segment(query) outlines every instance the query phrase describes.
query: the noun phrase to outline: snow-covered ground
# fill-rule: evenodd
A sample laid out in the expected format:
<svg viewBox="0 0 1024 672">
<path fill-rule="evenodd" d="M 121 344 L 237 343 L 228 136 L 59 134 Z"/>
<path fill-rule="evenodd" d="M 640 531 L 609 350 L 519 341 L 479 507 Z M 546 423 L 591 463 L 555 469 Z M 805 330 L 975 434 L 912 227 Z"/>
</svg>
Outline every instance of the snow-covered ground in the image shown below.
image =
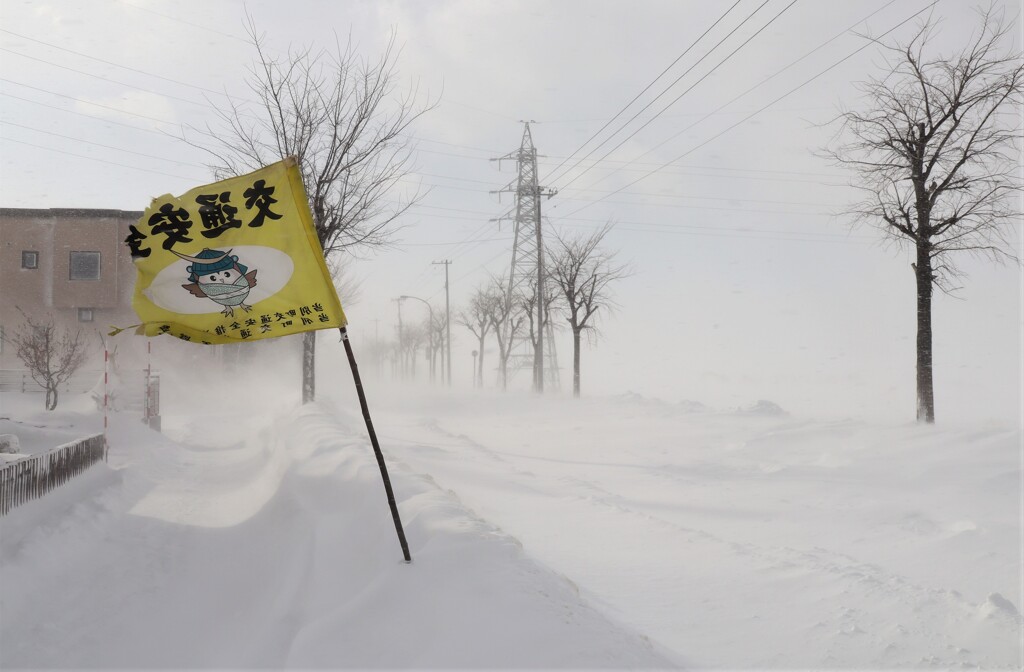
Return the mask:
<svg viewBox="0 0 1024 672">
<path fill-rule="evenodd" d="M 163 392 L 163 435 L 151 432 L 127 411 L 111 417 L 110 462 L 0 519 L 0 668 L 242 667 L 530 668 L 655 667 L 758 668 L 1021 668 L 1022 662 L 1021 431 L 1013 427 L 879 426 L 852 420 L 819 421 L 776 413 L 770 403 L 732 412 L 627 396 L 575 401 L 562 397 L 393 387 L 370 381 L 367 388 L 414 561 L 405 565 L 361 418 L 345 376 L 321 380 L 321 400 L 310 407 L 236 383 L 176 386 L 169 374 Z M 87 399 L 68 399 L 56 415 L 37 410 L 34 399 L 5 396 L 0 432 L 24 434 L 22 447 L 64 443 L 68 432 L 88 433 L 103 423 Z"/>
<path fill-rule="evenodd" d="M 458 493 L 465 504 L 522 541 L 527 553 L 572 579 L 591 603 L 675 653 L 680 664 L 697 667 L 768 668 L 1021 666 L 1021 567 L 1020 432 L 997 428 L 876 427 L 853 421 L 818 422 L 755 412 L 695 412 L 690 404 L 668 404 L 631 397 L 550 404 L 522 398 L 497 415 L 494 398 L 464 402 L 456 408 L 443 397 L 428 403 L 410 399 L 380 420 L 396 458 Z"/>
</svg>

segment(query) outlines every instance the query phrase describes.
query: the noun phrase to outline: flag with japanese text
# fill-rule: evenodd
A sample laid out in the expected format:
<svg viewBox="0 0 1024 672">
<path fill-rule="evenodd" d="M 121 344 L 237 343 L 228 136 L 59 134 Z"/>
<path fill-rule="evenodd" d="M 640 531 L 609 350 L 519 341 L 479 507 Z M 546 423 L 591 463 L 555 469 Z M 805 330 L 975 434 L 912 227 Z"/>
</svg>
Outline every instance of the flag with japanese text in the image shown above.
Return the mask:
<svg viewBox="0 0 1024 672">
<path fill-rule="evenodd" d="M 257 171 L 196 188 L 180 196 L 165 195 L 154 199 L 125 241 L 138 272 L 132 304 L 142 323 L 136 332 L 148 336 L 167 334 L 183 340 L 207 344 L 234 343 L 344 326 L 347 321 L 329 273 L 313 223 L 298 165 L 290 158 Z"/>
</svg>

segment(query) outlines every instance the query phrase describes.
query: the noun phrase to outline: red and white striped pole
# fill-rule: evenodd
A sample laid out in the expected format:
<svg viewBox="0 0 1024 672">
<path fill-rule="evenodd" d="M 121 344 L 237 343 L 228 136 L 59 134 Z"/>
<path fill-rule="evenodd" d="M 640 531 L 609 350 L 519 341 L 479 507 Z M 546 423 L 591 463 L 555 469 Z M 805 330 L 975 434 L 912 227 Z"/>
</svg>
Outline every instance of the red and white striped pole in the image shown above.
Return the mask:
<svg viewBox="0 0 1024 672">
<path fill-rule="evenodd" d="M 147 339 L 147 364 L 145 384 L 144 397 L 145 401 L 144 406 L 144 412 L 145 416 L 144 420 L 148 425 L 153 412 L 151 394 L 151 341 Z"/>
<path fill-rule="evenodd" d="M 103 351 L 103 442 L 106 443 L 106 385 L 108 385 L 108 379 L 110 366 L 111 356 L 110 352 L 104 346 Z"/>
</svg>

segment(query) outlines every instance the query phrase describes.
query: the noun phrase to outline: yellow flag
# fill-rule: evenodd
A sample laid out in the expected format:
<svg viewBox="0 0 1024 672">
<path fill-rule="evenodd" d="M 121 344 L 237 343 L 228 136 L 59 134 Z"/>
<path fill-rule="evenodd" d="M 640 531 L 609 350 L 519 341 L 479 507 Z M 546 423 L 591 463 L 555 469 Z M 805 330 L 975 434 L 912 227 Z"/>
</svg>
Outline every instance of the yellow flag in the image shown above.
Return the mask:
<svg viewBox="0 0 1024 672">
<path fill-rule="evenodd" d="M 207 344 L 234 343 L 344 326 L 347 322 L 324 260 L 296 161 L 290 158 L 249 174 L 196 188 L 178 197 L 167 195 L 155 198 L 125 241 L 138 271 L 132 305 L 142 322 L 137 332 L 150 336 L 168 334 L 184 340 Z"/>
</svg>

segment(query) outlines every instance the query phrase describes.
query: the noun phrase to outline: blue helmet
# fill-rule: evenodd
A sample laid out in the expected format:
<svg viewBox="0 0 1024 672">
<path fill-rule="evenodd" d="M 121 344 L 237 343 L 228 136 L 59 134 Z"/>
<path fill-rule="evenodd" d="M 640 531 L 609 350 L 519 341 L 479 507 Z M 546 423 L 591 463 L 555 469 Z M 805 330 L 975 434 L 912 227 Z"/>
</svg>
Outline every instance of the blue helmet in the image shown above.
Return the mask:
<svg viewBox="0 0 1024 672">
<path fill-rule="evenodd" d="M 186 267 L 190 281 L 197 282 L 200 276 L 227 270 L 237 266 L 243 276 L 247 271 L 247 267 L 238 263 L 238 256 L 215 250 L 205 248 L 192 258 L 195 262 L 208 259 L 210 263 L 194 263 Z"/>
</svg>

